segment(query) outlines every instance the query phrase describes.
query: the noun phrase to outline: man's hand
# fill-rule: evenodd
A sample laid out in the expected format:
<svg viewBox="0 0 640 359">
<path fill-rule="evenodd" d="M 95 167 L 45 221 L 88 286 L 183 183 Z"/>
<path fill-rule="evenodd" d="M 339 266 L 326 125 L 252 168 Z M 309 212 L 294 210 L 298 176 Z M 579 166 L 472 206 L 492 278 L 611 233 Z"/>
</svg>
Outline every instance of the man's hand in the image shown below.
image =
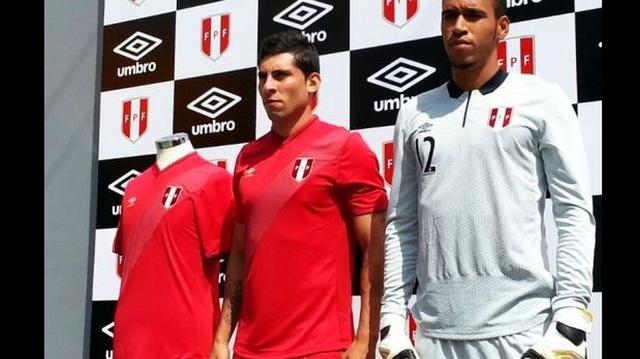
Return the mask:
<svg viewBox="0 0 640 359">
<path fill-rule="evenodd" d="M 528 358 L 535 359 L 586 359 L 587 355 L 587 351 L 586 332 L 580 329 L 574 328 L 560 322 L 553 322 L 547 330 L 542 340 L 535 345 L 522 355 L 522 359 Z"/>
<path fill-rule="evenodd" d="M 215 341 L 217 342 L 214 342 L 213 348 L 210 355 L 210 359 L 229 359 L 230 357 L 229 342 L 225 343 L 219 342 Z"/>
<path fill-rule="evenodd" d="M 405 331 L 405 327 L 397 323 L 393 324 L 384 325 L 380 331 L 380 342 L 378 348 L 381 355 L 384 359 L 417 359 L 418 357 L 417 353 Z"/>
<path fill-rule="evenodd" d="M 368 343 L 365 341 L 355 339 L 346 351 L 342 355 L 342 359 L 371 359 L 376 358 L 373 351 L 370 352 Z"/>
</svg>

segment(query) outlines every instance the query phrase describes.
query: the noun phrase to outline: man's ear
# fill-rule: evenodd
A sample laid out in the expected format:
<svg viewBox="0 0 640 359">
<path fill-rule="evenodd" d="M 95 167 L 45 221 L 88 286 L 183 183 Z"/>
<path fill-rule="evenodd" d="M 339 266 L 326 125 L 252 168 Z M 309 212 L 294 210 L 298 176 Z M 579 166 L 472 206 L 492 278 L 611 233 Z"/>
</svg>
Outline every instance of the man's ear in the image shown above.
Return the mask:
<svg viewBox="0 0 640 359">
<path fill-rule="evenodd" d="M 505 14 L 498 19 L 497 23 L 497 27 L 498 39 L 502 40 L 508 35 L 509 31 L 510 24 L 510 20 Z"/>
<path fill-rule="evenodd" d="M 309 74 L 306 79 L 306 86 L 307 92 L 312 93 L 317 93 L 319 90 L 321 83 L 321 78 L 319 73 L 315 72 Z"/>
</svg>

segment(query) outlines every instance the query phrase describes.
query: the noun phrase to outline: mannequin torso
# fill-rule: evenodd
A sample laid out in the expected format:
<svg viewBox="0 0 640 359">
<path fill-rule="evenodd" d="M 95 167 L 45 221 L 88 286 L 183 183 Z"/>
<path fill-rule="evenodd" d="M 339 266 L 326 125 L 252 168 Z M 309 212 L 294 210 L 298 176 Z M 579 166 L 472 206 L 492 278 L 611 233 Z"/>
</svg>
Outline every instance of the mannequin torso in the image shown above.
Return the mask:
<svg viewBox="0 0 640 359">
<path fill-rule="evenodd" d="M 155 141 L 157 152 L 156 163 L 159 169 L 162 170 L 184 156 L 195 151 L 186 133 L 178 133 L 161 138 Z"/>
</svg>

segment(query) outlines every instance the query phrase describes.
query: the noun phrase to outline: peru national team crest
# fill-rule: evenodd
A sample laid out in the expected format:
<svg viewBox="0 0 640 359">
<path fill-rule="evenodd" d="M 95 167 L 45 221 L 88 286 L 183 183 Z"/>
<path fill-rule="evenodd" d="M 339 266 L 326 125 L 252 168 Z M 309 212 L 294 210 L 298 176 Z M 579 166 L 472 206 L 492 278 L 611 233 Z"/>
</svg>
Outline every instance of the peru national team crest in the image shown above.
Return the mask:
<svg viewBox="0 0 640 359">
<path fill-rule="evenodd" d="M 201 40 L 201 51 L 208 57 L 213 60 L 217 60 L 228 48 L 230 37 L 230 13 L 213 15 L 202 19 Z"/>
<path fill-rule="evenodd" d="M 148 111 L 149 99 L 145 97 L 143 98 L 138 98 L 126 100 L 123 103 L 123 107 L 121 123 L 121 127 L 123 135 L 134 144 L 146 131 L 148 122 Z"/>
<path fill-rule="evenodd" d="M 172 186 L 167 186 L 167 187 L 163 196 L 162 202 L 164 207 L 168 209 L 169 208 L 176 204 L 177 201 L 182 190 L 180 187 Z"/>
<path fill-rule="evenodd" d="M 490 109 L 490 114 L 488 124 L 490 127 L 496 130 L 499 130 L 507 126 L 511 123 L 513 111 L 513 107 L 499 107 Z"/>
<path fill-rule="evenodd" d="M 306 178 L 307 178 L 310 173 L 314 159 L 312 158 L 297 158 L 291 174 L 296 182 L 302 182 Z"/>
<path fill-rule="evenodd" d="M 498 62 L 500 67 L 507 72 L 513 72 L 525 74 L 535 74 L 535 40 L 534 36 L 522 36 L 520 37 L 510 38 L 500 41 L 498 45 Z"/>
<path fill-rule="evenodd" d="M 214 159 L 210 161 L 210 162 L 219 167 L 223 169 L 227 169 L 227 160 L 225 159 Z"/>
<path fill-rule="evenodd" d="M 383 142 L 383 160 L 384 178 L 387 184 L 391 187 L 394 167 L 393 165 L 394 153 L 394 146 L 393 141 Z"/>
<path fill-rule="evenodd" d="M 419 3 L 418 5 L 419 0 L 382 0 L 383 4 L 383 15 L 386 20 L 394 25 L 398 27 L 402 27 L 412 19 L 416 14 L 418 9 Z"/>
</svg>

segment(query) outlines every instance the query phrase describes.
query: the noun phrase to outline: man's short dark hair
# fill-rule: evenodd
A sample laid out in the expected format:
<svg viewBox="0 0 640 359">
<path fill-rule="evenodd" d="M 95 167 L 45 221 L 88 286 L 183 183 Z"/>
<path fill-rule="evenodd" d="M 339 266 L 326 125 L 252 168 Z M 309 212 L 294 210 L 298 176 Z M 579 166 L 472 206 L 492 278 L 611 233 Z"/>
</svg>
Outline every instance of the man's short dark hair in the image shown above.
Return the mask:
<svg viewBox="0 0 640 359">
<path fill-rule="evenodd" d="M 500 18 L 502 16 L 507 15 L 506 2 L 506 0 L 493 0 L 494 7 L 494 11 L 496 19 Z"/>
<path fill-rule="evenodd" d="M 307 39 L 301 32 L 291 30 L 275 33 L 267 36 L 260 42 L 259 51 L 258 64 L 260 64 L 266 57 L 283 53 L 290 53 L 294 55 L 295 65 L 302 70 L 306 77 L 314 72 L 320 73 L 319 55 L 314 45 L 310 43 Z"/>
</svg>

